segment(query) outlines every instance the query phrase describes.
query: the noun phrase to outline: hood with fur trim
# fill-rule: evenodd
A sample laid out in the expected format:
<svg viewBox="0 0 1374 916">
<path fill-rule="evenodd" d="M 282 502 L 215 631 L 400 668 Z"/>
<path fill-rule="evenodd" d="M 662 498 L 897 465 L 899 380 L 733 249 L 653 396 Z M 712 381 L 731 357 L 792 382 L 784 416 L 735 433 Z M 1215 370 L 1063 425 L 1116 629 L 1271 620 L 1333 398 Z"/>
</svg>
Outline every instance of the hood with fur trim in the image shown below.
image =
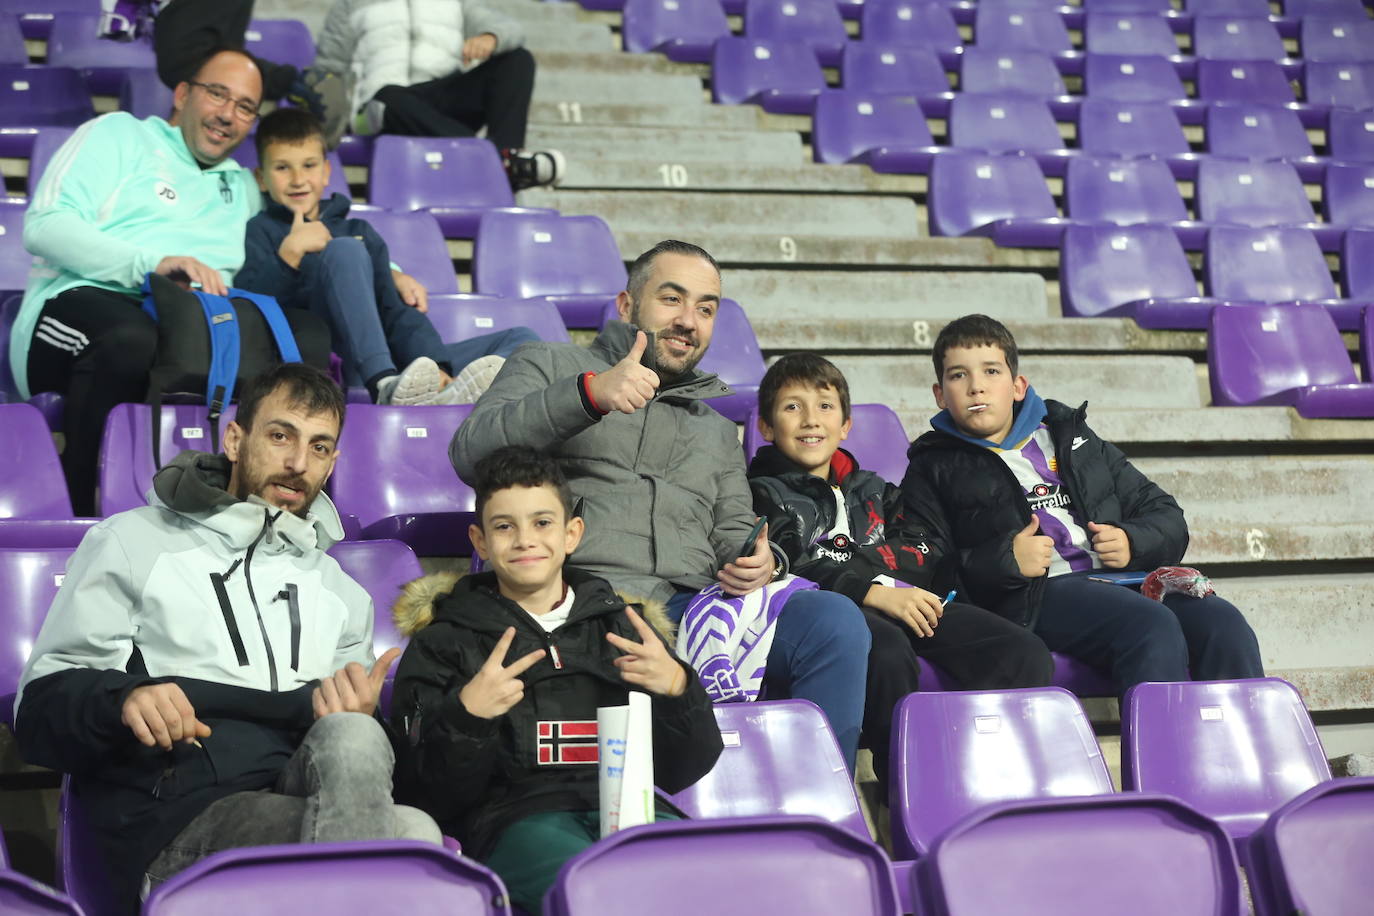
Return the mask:
<svg viewBox="0 0 1374 916">
<path fill-rule="evenodd" d="M 407 583 L 392 607 L 392 615 L 397 628 L 405 637 L 410 638 L 433 622 L 435 603 L 452 593 L 458 582 L 464 578 L 465 574 L 453 572 L 441 572 L 424 576 Z M 670 646 L 676 643 L 677 625 L 669 618 L 665 603 L 650 599 L 617 593 L 626 603 L 641 608 L 643 617 L 661 634 Z"/>
</svg>

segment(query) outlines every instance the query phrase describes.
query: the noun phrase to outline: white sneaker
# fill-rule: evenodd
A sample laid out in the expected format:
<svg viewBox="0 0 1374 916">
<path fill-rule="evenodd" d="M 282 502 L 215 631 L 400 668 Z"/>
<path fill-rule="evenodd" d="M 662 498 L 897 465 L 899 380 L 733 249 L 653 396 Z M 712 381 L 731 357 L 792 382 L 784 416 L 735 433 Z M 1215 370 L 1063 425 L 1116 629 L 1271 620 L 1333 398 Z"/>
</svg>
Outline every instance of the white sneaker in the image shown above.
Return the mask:
<svg viewBox="0 0 1374 916">
<path fill-rule="evenodd" d="M 397 375 L 382 379 L 378 384 L 377 403 L 410 406 L 434 403 L 443 387 L 442 372 L 436 362 L 428 357 L 420 357 L 413 361 Z"/>
<path fill-rule="evenodd" d="M 528 188 L 558 185 L 566 171 L 566 159 L 560 151 L 553 149 L 543 150 L 504 150 L 504 163 L 512 189 L 517 192 Z"/>
<path fill-rule="evenodd" d="M 453 400 L 445 403 L 466 404 L 475 403 L 490 386 L 506 361 L 506 358 L 498 355 L 490 355 L 480 358 L 465 366 L 443 391 L 451 394 Z"/>
</svg>

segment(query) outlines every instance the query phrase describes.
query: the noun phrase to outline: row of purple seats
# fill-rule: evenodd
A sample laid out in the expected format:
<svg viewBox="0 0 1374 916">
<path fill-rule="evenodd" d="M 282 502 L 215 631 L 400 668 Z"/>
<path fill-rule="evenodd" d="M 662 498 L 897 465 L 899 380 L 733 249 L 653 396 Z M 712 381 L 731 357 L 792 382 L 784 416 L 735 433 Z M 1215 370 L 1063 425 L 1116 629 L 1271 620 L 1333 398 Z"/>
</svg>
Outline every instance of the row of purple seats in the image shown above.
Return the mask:
<svg viewBox="0 0 1374 916">
<path fill-rule="evenodd" d="M 1374 301 L 1374 270 L 1374 229 L 1353 229 L 1346 233 L 1343 246 L 1343 268 L 1346 297 L 1340 297 L 1324 256 L 1313 234 L 1302 228 L 1213 227 L 1205 236 L 1203 272 L 1206 291 L 1200 296 L 1190 264 L 1179 241 L 1168 225 L 1145 224 L 1130 226 L 1070 225 L 1063 230 L 1060 267 L 1063 310 L 1069 317 L 1131 317 L 1146 328 L 1207 328 L 1214 307 L 1224 303 L 1239 304 L 1306 303 L 1321 306 L 1341 330 L 1359 330 L 1363 310 Z"/>
<path fill-rule="evenodd" d="M 1358 381 L 1339 330 L 1327 311 L 1316 304 L 1288 303 L 1265 305 L 1220 305 L 1211 312 L 1207 346 L 1210 384 L 1214 404 L 1241 406 L 1275 404 L 1292 406 L 1304 417 L 1347 418 L 1374 418 L 1374 386 L 1369 349 L 1374 332 L 1374 305 L 1365 307 L 1360 329 L 1364 346 L 1363 382 Z"/>
</svg>

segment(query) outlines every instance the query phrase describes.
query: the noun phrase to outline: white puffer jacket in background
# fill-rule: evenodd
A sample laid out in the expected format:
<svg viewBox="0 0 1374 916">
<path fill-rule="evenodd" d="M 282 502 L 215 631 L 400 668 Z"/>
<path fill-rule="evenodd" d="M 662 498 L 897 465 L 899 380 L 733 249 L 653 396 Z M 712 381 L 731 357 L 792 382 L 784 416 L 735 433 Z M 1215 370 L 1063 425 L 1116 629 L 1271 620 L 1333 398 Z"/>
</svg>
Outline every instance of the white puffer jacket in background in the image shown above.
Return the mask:
<svg viewBox="0 0 1374 916">
<path fill-rule="evenodd" d="M 462 45 L 469 38 L 488 33 L 497 37 L 495 56 L 523 46 L 523 36 L 516 22 L 478 0 L 337 0 L 330 10 L 317 43 L 316 66 L 331 73 L 352 74 L 355 80 L 351 109 L 356 113 L 367 106 L 367 120 L 374 131 L 380 128 L 384 106 L 371 100 L 378 90 L 387 85 L 407 86 L 446 76 L 463 68 Z"/>
</svg>

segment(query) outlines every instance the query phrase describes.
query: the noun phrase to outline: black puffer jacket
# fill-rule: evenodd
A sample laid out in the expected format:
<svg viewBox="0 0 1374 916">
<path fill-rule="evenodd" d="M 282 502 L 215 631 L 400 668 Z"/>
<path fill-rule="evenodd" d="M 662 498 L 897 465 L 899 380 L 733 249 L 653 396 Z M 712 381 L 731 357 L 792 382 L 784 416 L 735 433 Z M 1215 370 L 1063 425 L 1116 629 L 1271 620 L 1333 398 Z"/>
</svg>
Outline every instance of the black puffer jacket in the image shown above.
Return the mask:
<svg viewBox="0 0 1374 916">
<path fill-rule="evenodd" d="M 623 612 L 626 604 L 603 579 L 566 567 L 563 574 L 576 596 L 567 622 L 548 634 L 515 603 L 497 593 L 494 573 L 473 574 L 457 582 L 454 574 L 437 574 L 411 583 L 395 608 L 396 623 L 412 638 L 398 666 L 392 708 L 395 729 L 409 736 L 407 753 L 397 768 L 401 799 L 426 810 L 476 858 L 486 856 L 503 828 L 538 811 L 598 810 L 598 774 L 594 756 L 586 763 L 557 763 L 563 742 L 595 746 L 595 730 L 577 742 L 579 728 L 566 723 L 595 723 L 598 707 L 626 704 L 629 690 L 612 661 L 622 654 L 605 639 L 610 631 L 638 643 L 639 637 Z M 687 787 L 711 770 L 723 747 L 709 699 L 689 667 L 686 692 L 679 698 L 652 696 L 655 784 L 672 794 Z M 517 629 L 506 664 L 541 648 L 548 654 L 523 674 L 524 698 L 503 716 L 489 720 L 468 714 L 457 695 L 485 662 L 507 627 Z M 541 746 L 551 759 L 541 763 Z"/>
<path fill-rule="evenodd" d="M 907 517 L 927 533 L 933 551 L 957 561 L 960 586 L 968 600 L 1023 625 L 1034 625 L 1045 578 L 1027 579 L 1020 573 L 1011 548 L 1012 538 L 1030 522 L 1032 512 L 1019 483 L 997 453 L 936 429 L 918 438 L 908 450 L 909 468 L 901 486 Z M 1179 563 L 1188 545 L 1188 531 L 1182 510 L 1173 498 L 1134 468 L 1118 448 L 1097 436 L 1085 422 L 1087 403 L 1076 409 L 1049 399 L 1046 419 L 1054 444 L 1060 476 L 1069 493 L 1077 519 L 1115 525 L 1127 531 L 1131 552 L 1130 569 L 1147 570 Z"/>
<path fill-rule="evenodd" d="M 935 576 L 935 563 L 925 538 L 908 524 L 902 510 L 902 491 L 874 473 L 859 468 L 853 456 L 841 448 L 832 459 L 831 477 L 843 496 L 851 537 L 826 537 L 837 526 L 837 504 L 831 482 L 801 470 L 773 445 L 760 447 L 748 470 L 755 512 L 768 520 L 770 541 L 786 554 L 790 572 L 862 604 L 875 575 L 887 575 L 915 586 L 931 587 Z"/>
</svg>

